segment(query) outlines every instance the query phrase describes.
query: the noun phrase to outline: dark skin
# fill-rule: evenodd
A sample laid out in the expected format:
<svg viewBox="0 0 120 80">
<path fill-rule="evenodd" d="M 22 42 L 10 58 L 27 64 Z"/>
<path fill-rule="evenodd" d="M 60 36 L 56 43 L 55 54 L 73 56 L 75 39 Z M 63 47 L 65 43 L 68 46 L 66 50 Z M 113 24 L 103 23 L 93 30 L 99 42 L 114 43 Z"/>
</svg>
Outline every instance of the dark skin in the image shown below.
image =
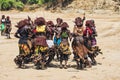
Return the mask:
<svg viewBox="0 0 120 80">
<path fill-rule="evenodd" d="M 54 30 L 55 26 L 52 24 L 47 24 L 46 29 L 46 36 L 48 40 L 52 40 L 54 35 Z"/>
</svg>

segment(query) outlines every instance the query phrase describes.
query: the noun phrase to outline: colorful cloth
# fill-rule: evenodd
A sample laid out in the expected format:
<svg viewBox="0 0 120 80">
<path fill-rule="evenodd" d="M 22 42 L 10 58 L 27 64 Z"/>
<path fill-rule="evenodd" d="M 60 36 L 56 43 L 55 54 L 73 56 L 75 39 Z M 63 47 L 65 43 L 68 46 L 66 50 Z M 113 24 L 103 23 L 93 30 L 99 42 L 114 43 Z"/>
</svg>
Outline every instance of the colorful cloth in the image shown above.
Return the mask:
<svg viewBox="0 0 120 80">
<path fill-rule="evenodd" d="M 51 48 L 53 46 L 54 46 L 53 40 L 47 40 L 48 47 Z"/>
<path fill-rule="evenodd" d="M 42 26 L 37 26 L 36 28 L 36 32 L 45 32 L 45 27 L 47 26 L 44 25 Z"/>
<path fill-rule="evenodd" d="M 0 26 L 0 30 L 2 31 L 5 30 L 5 24 L 3 22 Z"/>
<path fill-rule="evenodd" d="M 97 42 L 95 38 L 92 38 L 91 42 L 92 44 L 92 46 L 96 46 Z"/>
<path fill-rule="evenodd" d="M 61 50 L 63 54 L 71 54 L 70 48 L 69 47 L 69 43 L 67 42 L 61 42 L 60 47 Z"/>
<path fill-rule="evenodd" d="M 35 47 L 35 54 L 37 55 L 42 52 L 46 52 L 44 51 L 48 50 L 48 47 L 42 46 L 38 46 L 40 45 L 36 46 Z"/>
<path fill-rule="evenodd" d="M 61 37 L 64 38 L 68 38 L 68 33 L 66 32 L 62 32 Z"/>
<path fill-rule="evenodd" d="M 84 36 L 88 36 L 87 35 L 91 36 L 93 32 L 91 28 L 87 27 L 84 32 Z"/>
<path fill-rule="evenodd" d="M 59 46 L 61 42 L 61 38 L 58 38 L 54 37 L 54 44 L 58 46 Z"/>
<path fill-rule="evenodd" d="M 23 54 L 25 56 L 29 54 L 30 54 L 30 49 L 27 44 L 19 44 L 20 53 L 18 54 Z"/>
</svg>

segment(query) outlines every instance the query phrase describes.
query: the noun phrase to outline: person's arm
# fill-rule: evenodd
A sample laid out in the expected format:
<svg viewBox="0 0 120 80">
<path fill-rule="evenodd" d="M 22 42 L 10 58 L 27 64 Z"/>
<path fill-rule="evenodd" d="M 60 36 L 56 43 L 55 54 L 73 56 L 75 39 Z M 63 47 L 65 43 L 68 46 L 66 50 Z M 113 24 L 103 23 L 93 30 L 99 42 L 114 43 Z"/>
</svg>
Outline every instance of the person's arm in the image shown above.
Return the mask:
<svg viewBox="0 0 120 80">
<path fill-rule="evenodd" d="M 53 31 L 50 27 L 46 26 L 46 31 L 50 32 L 50 34 L 54 33 L 51 31 Z"/>
<path fill-rule="evenodd" d="M 10 29 L 12 29 L 11 19 L 10 22 Z"/>
<path fill-rule="evenodd" d="M 84 12 L 82 22 L 84 22 L 86 18 L 85 19 L 85 14 Z"/>
<path fill-rule="evenodd" d="M 82 28 L 82 34 L 84 34 L 84 30 L 85 30 L 83 26 Z"/>
<path fill-rule="evenodd" d="M 55 27 L 54 32 L 57 33 L 58 33 L 58 31 Z"/>
<path fill-rule="evenodd" d="M 19 34 L 19 30 L 18 29 L 14 36 L 17 38 L 20 38 Z"/>
<path fill-rule="evenodd" d="M 68 37 L 70 40 L 71 41 L 72 40 L 72 36 L 70 30 L 68 30 Z"/>
<path fill-rule="evenodd" d="M 76 33 L 76 27 L 74 25 L 73 32 L 74 33 Z"/>
</svg>

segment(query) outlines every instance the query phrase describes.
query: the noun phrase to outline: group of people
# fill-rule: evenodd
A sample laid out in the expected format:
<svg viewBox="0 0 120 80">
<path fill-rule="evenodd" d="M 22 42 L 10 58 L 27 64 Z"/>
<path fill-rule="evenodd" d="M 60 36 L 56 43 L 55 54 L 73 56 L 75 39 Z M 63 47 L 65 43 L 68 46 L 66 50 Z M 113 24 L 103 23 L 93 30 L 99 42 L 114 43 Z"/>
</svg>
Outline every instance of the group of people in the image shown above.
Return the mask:
<svg viewBox="0 0 120 80">
<path fill-rule="evenodd" d="M 12 28 L 11 25 L 11 21 L 9 16 L 5 17 L 5 15 L 2 15 L 1 21 L 0 22 L 0 26 L 1 36 L 7 36 L 7 40 L 8 39 L 12 38 L 10 37 L 10 33 Z"/>
<path fill-rule="evenodd" d="M 94 59 L 95 55 L 98 52 L 94 52 L 96 51 L 97 44 L 96 46 L 96 35 L 97 37 L 96 27 L 94 21 L 95 20 L 88 20 L 85 22 L 85 26 L 87 27 L 83 27 L 83 22 L 84 24 L 85 17 L 83 17 L 83 19 L 79 17 L 75 18 L 74 24 L 75 22 L 75 24 L 73 28 L 73 32 L 70 31 L 68 23 L 63 21 L 63 19 L 59 18 L 56 19 L 56 23 L 58 24 L 54 24 L 53 21 L 47 21 L 42 17 L 37 17 L 33 22 L 29 16 L 27 17 L 29 18 L 19 21 L 16 26 L 18 29 L 15 34 L 15 37 L 19 38 L 19 43 L 18 41 L 19 47 L 19 54 L 14 60 L 16 64 L 20 67 L 25 66 L 23 65 L 27 62 L 25 61 L 32 62 L 33 62 L 37 68 L 43 68 L 43 66 L 48 66 L 50 62 L 54 59 L 55 55 L 57 55 L 57 58 L 60 62 L 60 66 L 61 70 L 63 68 L 67 69 L 67 63 L 69 59 L 70 54 L 73 53 L 74 55 L 74 59 L 77 63 L 77 68 L 83 68 L 83 64 L 87 66 L 88 65 L 90 66 L 91 62 L 92 64 L 96 64 L 96 60 Z M 70 43 L 72 46 L 73 52 L 71 52 L 70 47 Z M 91 59 L 91 61 L 88 60 L 88 57 L 92 58 Z M 65 61 L 65 62 L 63 66 L 63 61 Z M 99 49 L 98 51 L 100 51 Z"/>
</svg>

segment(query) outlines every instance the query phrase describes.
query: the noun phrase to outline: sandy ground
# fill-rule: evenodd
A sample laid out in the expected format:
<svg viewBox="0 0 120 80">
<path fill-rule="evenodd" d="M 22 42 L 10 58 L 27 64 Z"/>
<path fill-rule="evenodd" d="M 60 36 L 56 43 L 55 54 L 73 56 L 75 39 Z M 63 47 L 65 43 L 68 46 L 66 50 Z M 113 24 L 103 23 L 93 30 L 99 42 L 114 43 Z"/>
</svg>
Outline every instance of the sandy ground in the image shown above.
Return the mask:
<svg viewBox="0 0 120 80">
<path fill-rule="evenodd" d="M 8 12 L 0 12 L 0 15 L 4 14 L 10 16 L 12 21 L 12 27 L 13 27 L 11 36 L 12 36 L 12 39 L 7 39 L 3 36 L 0 36 L 0 80 L 120 80 L 120 44 L 120 15 L 116 14 L 86 14 L 86 19 L 94 19 L 95 21 L 98 33 L 98 38 L 97 36 L 98 44 L 102 50 L 103 54 L 104 55 L 98 55 L 96 59 L 98 63 L 96 66 L 92 66 L 92 68 L 87 68 L 84 70 L 77 70 L 75 69 L 76 65 L 75 62 L 72 62 L 72 54 L 68 64 L 68 65 L 73 66 L 67 69 L 59 69 L 59 62 L 53 62 L 56 66 L 48 68 L 45 70 L 38 70 L 34 69 L 33 64 L 29 65 L 29 69 L 18 69 L 13 60 L 18 53 L 18 43 L 17 45 L 18 40 L 13 35 L 15 33 L 16 29 L 14 26 L 16 23 L 17 22 L 22 19 L 27 18 L 28 15 L 33 19 L 40 16 L 44 16 L 47 20 L 51 20 L 56 21 L 54 20 L 58 17 L 60 17 L 64 19 L 64 21 L 68 22 L 70 26 L 70 30 L 72 30 L 74 24 L 73 22 L 75 17 L 79 16 L 82 17 L 82 15 L 78 13 L 68 13 L 70 14 L 64 13 L 52 13 L 43 11 L 42 13 L 41 11 L 25 12 L 10 11 Z"/>
</svg>

